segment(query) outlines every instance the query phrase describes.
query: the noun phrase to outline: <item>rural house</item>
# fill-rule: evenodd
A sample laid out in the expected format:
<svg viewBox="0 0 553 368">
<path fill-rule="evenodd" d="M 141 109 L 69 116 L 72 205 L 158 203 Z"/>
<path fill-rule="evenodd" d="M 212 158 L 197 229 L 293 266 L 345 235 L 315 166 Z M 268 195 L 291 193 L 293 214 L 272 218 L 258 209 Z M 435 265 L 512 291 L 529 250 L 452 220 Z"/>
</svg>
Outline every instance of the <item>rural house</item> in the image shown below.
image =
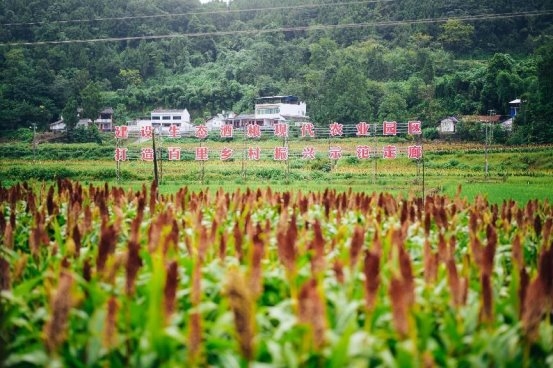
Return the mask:
<svg viewBox="0 0 553 368">
<path fill-rule="evenodd" d="M 90 124 L 94 122 L 100 132 L 109 132 L 113 131 L 113 118 L 114 112 L 113 108 L 109 107 L 102 110 L 99 114 L 98 118 L 93 121 L 87 118 L 80 118 L 83 111 L 82 107 L 77 109 L 77 116 L 79 116 L 79 119 L 76 124 L 74 128 L 88 128 Z M 56 132 L 66 132 L 66 124 L 64 121 L 63 116 L 60 116 L 60 120 L 50 124 L 49 131 Z"/>
<path fill-rule="evenodd" d="M 158 128 L 162 135 L 169 135 L 169 128 L 176 125 L 178 132 L 183 133 L 191 132 L 194 129 L 190 123 L 190 115 L 187 109 L 155 109 L 150 114 L 150 119 L 138 119 L 128 122 L 129 132 L 140 132 L 141 129 L 146 126 L 150 126 L 155 129 Z"/>
<path fill-rule="evenodd" d="M 242 128 L 246 126 L 251 124 L 255 124 L 259 125 L 263 127 L 264 121 L 263 119 L 256 119 L 255 115 L 253 114 L 240 114 L 233 117 L 228 117 L 225 119 L 225 123 L 228 124 L 232 124 L 234 128 Z"/>
<path fill-rule="evenodd" d="M 109 107 L 101 111 L 98 118 L 94 121 L 94 123 L 97 127 L 100 132 L 109 132 L 113 131 L 113 120 L 114 112 L 113 108 Z"/>
<path fill-rule="evenodd" d="M 255 118 L 263 121 L 265 126 L 269 125 L 272 126 L 276 121 L 289 123 L 290 124 L 306 122 L 310 120 L 306 113 L 306 104 L 300 101 L 298 97 L 289 95 L 287 96 L 270 96 L 257 98 L 255 101 Z"/>
<path fill-rule="evenodd" d="M 448 117 L 441 120 L 437 129 L 440 134 L 454 134 L 456 130 L 456 128 L 455 130 L 456 125 L 459 121 L 457 118 L 453 117 Z"/>
<path fill-rule="evenodd" d="M 66 125 L 63 120 L 63 117 L 60 117 L 60 120 L 57 120 L 57 121 L 50 124 L 49 125 L 49 130 L 56 133 L 65 132 L 66 128 Z"/>
<path fill-rule="evenodd" d="M 232 119 L 236 117 L 237 115 L 233 112 L 227 112 L 223 111 L 222 113 L 219 113 L 215 116 L 207 120 L 206 123 L 207 128 L 209 131 L 213 130 L 217 130 L 221 128 L 223 125 L 232 123 L 227 119 Z"/>
<path fill-rule="evenodd" d="M 298 97 L 289 95 L 283 96 L 272 96 L 260 97 L 255 99 L 255 109 L 254 114 L 241 114 L 234 117 L 230 117 L 226 119 L 227 123 L 231 123 L 236 128 L 240 128 L 250 124 L 255 124 L 259 125 L 264 129 L 272 129 L 275 123 L 282 122 L 292 125 L 298 125 L 303 122 L 307 122 L 311 120 L 306 114 L 306 104 L 300 101 Z"/>
</svg>

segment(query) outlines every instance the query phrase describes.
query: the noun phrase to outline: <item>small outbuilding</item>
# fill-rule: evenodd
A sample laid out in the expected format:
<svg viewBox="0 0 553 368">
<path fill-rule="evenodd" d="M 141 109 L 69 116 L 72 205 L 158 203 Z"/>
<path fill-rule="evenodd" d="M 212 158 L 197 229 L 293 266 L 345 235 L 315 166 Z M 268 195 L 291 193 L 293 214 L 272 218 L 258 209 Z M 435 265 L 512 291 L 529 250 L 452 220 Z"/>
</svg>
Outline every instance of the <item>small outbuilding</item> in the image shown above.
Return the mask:
<svg viewBox="0 0 553 368">
<path fill-rule="evenodd" d="M 447 117 L 441 120 L 437 129 L 440 134 L 454 134 L 456 131 L 456 125 L 459 121 L 458 119 L 452 116 L 451 117 Z"/>
</svg>

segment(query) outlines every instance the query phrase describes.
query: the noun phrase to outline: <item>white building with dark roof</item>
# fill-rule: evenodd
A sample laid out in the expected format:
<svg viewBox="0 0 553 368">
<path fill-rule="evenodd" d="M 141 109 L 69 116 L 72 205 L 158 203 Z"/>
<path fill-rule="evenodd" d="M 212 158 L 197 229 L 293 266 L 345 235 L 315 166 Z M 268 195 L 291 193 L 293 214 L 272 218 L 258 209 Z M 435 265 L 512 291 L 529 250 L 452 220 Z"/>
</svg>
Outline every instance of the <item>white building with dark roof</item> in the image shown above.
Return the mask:
<svg viewBox="0 0 553 368">
<path fill-rule="evenodd" d="M 65 132 L 66 130 L 66 125 L 64 121 L 62 116 L 59 120 L 50 124 L 49 125 L 49 130 L 53 132 Z"/>
<path fill-rule="evenodd" d="M 306 113 L 306 104 L 302 102 L 295 96 L 287 95 L 285 96 L 272 96 L 260 97 L 255 99 L 255 110 L 253 114 L 249 113 L 242 113 L 233 117 L 227 117 L 224 121 L 228 124 L 232 124 L 236 128 L 242 128 L 250 124 L 256 124 L 261 126 L 261 129 L 272 130 L 275 124 L 281 122 L 295 125 L 299 125 L 303 122 L 310 122 L 310 118 Z"/>
<path fill-rule="evenodd" d="M 169 128 L 173 125 L 177 127 L 180 133 L 184 134 L 193 131 L 193 127 L 190 121 L 190 115 L 187 109 L 179 110 L 181 109 L 155 109 L 150 114 L 150 119 L 137 119 L 127 123 L 130 132 L 139 132 L 142 127 L 146 126 L 150 126 L 155 129 L 158 128 L 162 135 L 169 135 Z"/>
<path fill-rule="evenodd" d="M 113 131 L 113 120 L 114 112 L 113 108 L 109 107 L 104 109 L 99 113 L 99 114 L 98 118 L 94 120 L 94 125 L 95 123 L 99 131 L 104 132 L 109 132 Z"/>
<path fill-rule="evenodd" d="M 277 122 L 284 122 L 290 124 L 298 125 L 304 122 L 310 122 L 310 119 L 306 112 L 306 103 L 299 100 L 298 97 L 290 95 L 283 95 L 281 96 L 266 96 L 255 99 L 255 111 L 254 115 L 256 120 L 261 120 L 263 126 L 272 126 Z"/>
<path fill-rule="evenodd" d="M 184 123 L 190 124 L 190 115 L 187 109 L 180 110 L 178 109 L 157 109 L 152 111 L 150 115 L 153 127 L 157 127 L 161 126 L 164 127 L 168 127 L 171 125 L 181 125 Z"/>
<path fill-rule="evenodd" d="M 102 110 L 94 121 L 90 119 L 86 118 L 80 118 L 83 112 L 82 108 L 77 108 L 77 115 L 79 118 L 74 128 L 82 128 L 86 129 L 93 123 L 95 124 L 100 132 L 109 132 L 113 131 L 113 121 L 114 111 L 112 107 L 107 107 Z M 59 120 L 51 124 L 50 125 L 50 130 L 56 132 L 66 132 L 66 124 L 62 115 Z"/>
<path fill-rule="evenodd" d="M 454 134 L 456 131 L 456 125 L 459 121 L 456 117 L 450 116 L 440 120 L 439 124 L 437 128 L 438 132 L 442 134 Z"/>
<path fill-rule="evenodd" d="M 227 112 L 223 111 L 222 113 L 219 113 L 215 116 L 206 121 L 206 125 L 209 131 L 210 130 L 219 130 L 223 125 L 231 123 L 229 121 L 229 120 L 235 118 L 237 115 L 233 112 Z"/>
<path fill-rule="evenodd" d="M 306 113 L 306 104 L 300 101 L 298 97 L 289 95 L 287 96 L 268 96 L 255 99 L 255 119 L 268 119 L 286 121 L 297 119 L 303 121 L 309 118 Z"/>
</svg>

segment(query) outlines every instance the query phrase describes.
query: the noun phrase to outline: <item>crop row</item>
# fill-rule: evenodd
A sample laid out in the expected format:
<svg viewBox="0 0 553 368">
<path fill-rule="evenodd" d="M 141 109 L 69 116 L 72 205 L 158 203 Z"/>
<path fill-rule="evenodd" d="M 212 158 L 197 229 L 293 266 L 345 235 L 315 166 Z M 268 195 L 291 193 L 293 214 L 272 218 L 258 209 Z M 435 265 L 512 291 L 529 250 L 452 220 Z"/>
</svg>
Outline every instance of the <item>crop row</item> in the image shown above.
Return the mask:
<svg viewBox="0 0 553 368">
<path fill-rule="evenodd" d="M 274 192 L 269 188 L 263 190 L 211 191 L 189 192 L 186 187 L 171 195 L 161 195 L 154 186 L 137 191 L 59 180 L 57 185 L 34 188 L 24 183 L 0 190 L 0 254 L 1 298 L 0 361 L 5 366 L 225 366 L 398 366 L 544 366 L 553 363 L 553 327 L 550 320 L 553 306 L 553 208 L 549 202 L 529 201 L 525 206 L 507 200 L 501 205 L 490 205 L 481 196 L 471 203 L 456 197 L 402 198 L 383 193 L 323 192 Z"/>
</svg>

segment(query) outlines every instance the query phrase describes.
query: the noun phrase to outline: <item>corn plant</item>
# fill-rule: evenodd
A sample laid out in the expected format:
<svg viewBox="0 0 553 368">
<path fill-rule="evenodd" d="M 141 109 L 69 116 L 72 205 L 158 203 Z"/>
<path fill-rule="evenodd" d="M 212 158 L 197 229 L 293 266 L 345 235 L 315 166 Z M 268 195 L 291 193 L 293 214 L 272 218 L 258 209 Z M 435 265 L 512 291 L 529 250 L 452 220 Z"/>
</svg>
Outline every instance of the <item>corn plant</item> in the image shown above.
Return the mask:
<svg viewBox="0 0 553 368">
<path fill-rule="evenodd" d="M 161 194 L 154 185 L 137 191 L 59 180 L 55 185 L 36 188 L 24 183 L 0 189 L 0 363 L 8 367 L 47 366 L 130 366 L 311 367 L 374 366 L 407 367 L 458 366 L 551 366 L 553 362 L 553 236 L 553 208 L 549 202 L 533 200 L 523 205 L 510 200 L 494 206 L 481 196 L 470 202 L 460 196 L 395 197 L 386 193 L 339 192 L 329 189 L 319 192 L 275 192 L 270 189 L 191 192 L 185 187 L 172 194 Z"/>
</svg>

